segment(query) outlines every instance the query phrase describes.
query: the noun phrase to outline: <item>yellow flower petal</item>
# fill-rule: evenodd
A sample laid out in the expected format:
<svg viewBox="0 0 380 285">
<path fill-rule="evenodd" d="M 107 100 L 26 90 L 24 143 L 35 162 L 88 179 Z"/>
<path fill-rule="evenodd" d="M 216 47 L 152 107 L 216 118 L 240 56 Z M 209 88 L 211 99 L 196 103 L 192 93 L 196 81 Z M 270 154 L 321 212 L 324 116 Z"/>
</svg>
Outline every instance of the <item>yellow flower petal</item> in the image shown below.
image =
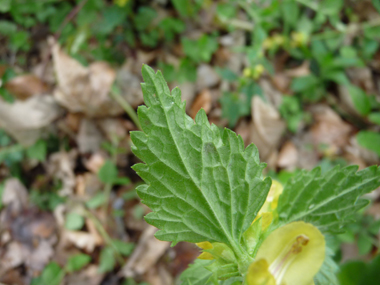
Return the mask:
<svg viewBox="0 0 380 285">
<path fill-rule="evenodd" d="M 246 279 L 248 285 L 276 285 L 276 281 L 273 276 L 269 271 L 269 266 L 268 262 L 264 259 L 261 259 L 254 262 L 249 266 L 247 274 Z"/>
<path fill-rule="evenodd" d="M 196 258 L 206 260 L 211 260 L 215 259 L 213 255 L 211 253 L 207 252 L 204 252 L 202 253 Z"/>
<path fill-rule="evenodd" d="M 281 195 L 283 191 L 283 187 L 281 183 L 275 180 L 272 180 L 272 184 L 265 202 L 261 209 L 260 208 L 259 214 L 261 214 L 265 212 L 270 212 L 276 209 L 277 208 L 279 196 Z"/>
<path fill-rule="evenodd" d="M 211 243 L 207 241 L 203 242 L 197 243 L 195 244 L 202 249 L 212 249 L 213 247 Z"/>
<path fill-rule="evenodd" d="M 277 284 L 285 284 L 310 285 L 315 275 L 319 270 L 325 258 L 325 242 L 324 237 L 317 228 L 310 224 L 303 222 L 293 222 L 274 231 L 265 239 L 258 251 L 256 258 L 257 260 L 264 259 L 270 264 L 269 268 L 269 272 L 273 275 L 276 280 Z"/>
</svg>

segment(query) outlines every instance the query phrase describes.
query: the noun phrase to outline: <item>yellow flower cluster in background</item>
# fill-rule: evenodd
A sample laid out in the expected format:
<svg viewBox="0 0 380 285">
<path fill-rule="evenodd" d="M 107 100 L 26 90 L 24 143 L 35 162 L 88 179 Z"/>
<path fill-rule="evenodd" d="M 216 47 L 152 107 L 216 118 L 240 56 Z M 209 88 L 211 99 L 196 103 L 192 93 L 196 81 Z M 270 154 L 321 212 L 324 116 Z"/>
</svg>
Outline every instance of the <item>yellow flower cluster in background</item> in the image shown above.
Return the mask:
<svg viewBox="0 0 380 285">
<path fill-rule="evenodd" d="M 263 49 L 266 50 L 275 50 L 279 48 L 289 46 L 294 48 L 299 47 L 305 46 L 307 45 L 309 41 L 309 37 L 306 33 L 293 31 L 295 32 L 292 32 L 290 38 L 285 37 L 284 35 L 276 34 L 273 35 L 265 39 L 263 43 Z"/>
<path fill-rule="evenodd" d="M 264 66 L 262 64 L 258 64 L 251 68 L 245 68 L 243 71 L 243 76 L 247 78 L 252 78 L 255 80 L 259 79 L 264 72 L 265 70 Z"/>
</svg>

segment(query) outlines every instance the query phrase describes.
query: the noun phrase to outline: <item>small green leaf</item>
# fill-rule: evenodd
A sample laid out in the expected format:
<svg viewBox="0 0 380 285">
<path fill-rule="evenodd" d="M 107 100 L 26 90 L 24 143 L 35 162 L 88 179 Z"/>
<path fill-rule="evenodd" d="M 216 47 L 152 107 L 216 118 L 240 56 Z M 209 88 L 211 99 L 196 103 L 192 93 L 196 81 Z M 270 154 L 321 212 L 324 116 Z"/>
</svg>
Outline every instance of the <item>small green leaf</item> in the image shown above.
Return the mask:
<svg viewBox="0 0 380 285">
<path fill-rule="evenodd" d="M 4 36 L 9 36 L 13 33 L 17 31 L 17 25 L 12 22 L 4 20 L 1 20 L 0 23 L 0 34 Z"/>
<path fill-rule="evenodd" d="M 339 13 L 343 6 L 343 0 L 322 0 L 322 3 L 321 1 L 320 5 L 319 11 L 327 15 L 335 15 Z"/>
<path fill-rule="evenodd" d="M 117 168 L 113 162 L 109 160 L 107 160 L 102 166 L 98 173 L 98 177 L 103 183 L 110 184 L 114 184 L 115 179 L 116 180 L 118 176 L 118 172 Z"/>
<path fill-rule="evenodd" d="M 9 12 L 11 8 L 11 1 L 13 0 L 1 0 L 0 3 L 0 12 L 5 13 Z"/>
<path fill-rule="evenodd" d="M 307 75 L 309 76 L 298 77 L 292 80 L 291 87 L 295 92 L 302 92 L 312 88 L 321 83 L 320 82 L 320 81 L 316 76 L 312 75 Z"/>
<path fill-rule="evenodd" d="M 114 239 L 112 242 L 113 246 L 123 255 L 125 256 L 129 256 L 132 252 L 134 248 L 134 244 L 133 243 L 123 242 L 124 241 Z"/>
<path fill-rule="evenodd" d="M 70 257 L 67 262 L 66 268 L 68 272 L 72 272 L 81 270 L 83 267 L 90 263 L 91 259 L 91 258 L 89 255 L 85 254 L 77 254 L 75 255 Z"/>
<path fill-rule="evenodd" d="M 380 12 L 380 0 L 372 0 L 372 3 L 375 8 L 379 14 Z"/>
<path fill-rule="evenodd" d="M 64 270 L 56 263 L 54 262 L 50 262 L 44 269 L 39 279 L 40 280 L 39 285 L 59 285 L 61 282 L 65 274 Z"/>
<path fill-rule="evenodd" d="M 45 140 L 40 139 L 33 145 L 26 150 L 27 156 L 31 159 L 35 159 L 41 162 L 45 161 L 46 160 L 47 150 L 47 144 Z"/>
<path fill-rule="evenodd" d="M 227 118 L 228 119 L 229 127 L 234 127 L 240 118 L 245 115 L 248 115 L 250 110 L 250 102 L 246 102 L 243 97 L 238 94 L 225 91 L 227 92 L 223 92 L 222 98 L 220 100 L 222 107 L 222 114 L 223 118 Z"/>
<path fill-rule="evenodd" d="M 371 106 L 369 98 L 366 93 L 362 89 L 357 87 L 353 85 L 348 85 L 350 86 L 347 86 L 350 96 L 352 100 L 353 104 L 358 112 L 362 115 L 366 115 L 370 112 L 371 108 Z"/>
<path fill-rule="evenodd" d="M 376 153 L 380 156 L 380 133 L 369 131 L 361 131 L 357 134 L 356 138 L 358 143 L 363 147 L 375 152 Z"/>
<path fill-rule="evenodd" d="M 117 177 L 113 182 L 113 184 L 120 185 L 126 185 L 130 184 L 131 181 L 130 180 L 128 177 Z"/>
<path fill-rule="evenodd" d="M 103 192 L 99 192 L 101 193 L 98 193 L 88 201 L 86 202 L 86 206 L 91 209 L 94 209 L 102 205 L 107 201 L 106 194 Z"/>
<path fill-rule="evenodd" d="M 79 230 L 83 227 L 84 223 L 84 219 L 83 216 L 73 212 L 66 214 L 65 227 L 66 229 L 71 230 Z"/>
<path fill-rule="evenodd" d="M 202 62 L 209 62 L 211 59 L 211 57 L 218 47 L 218 42 L 216 37 L 207 35 L 203 35 L 197 40 L 192 40 L 188 38 L 183 37 L 181 40 L 184 52 L 187 56 L 197 63 Z"/>
<path fill-rule="evenodd" d="M 296 1 L 294 0 L 284 0 L 281 6 L 283 14 L 283 16 L 286 27 L 290 27 L 294 28 L 296 25 L 298 21 L 299 15 L 300 10 L 298 5 Z"/>
<path fill-rule="evenodd" d="M 105 273 L 110 271 L 114 269 L 116 262 L 114 255 L 114 251 L 112 247 L 108 246 L 101 250 L 100 257 L 99 265 L 99 269 L 98 269 L 100 273 Z"/>
<path fill-rule="evenodd" d="M 364 255 L 370 252 L 372 248 L 373 244 L 372 243 L 372 239 L 365 233 L 359 233 L 358 239 L 358 243 L 357 243 L 360 255 Z"/>
<path fill-rule="evenodd" d="M 375 112 L 368 115 L 368 120 L 375 124 L 380 125 L 380 112 Z"/>
</svg>

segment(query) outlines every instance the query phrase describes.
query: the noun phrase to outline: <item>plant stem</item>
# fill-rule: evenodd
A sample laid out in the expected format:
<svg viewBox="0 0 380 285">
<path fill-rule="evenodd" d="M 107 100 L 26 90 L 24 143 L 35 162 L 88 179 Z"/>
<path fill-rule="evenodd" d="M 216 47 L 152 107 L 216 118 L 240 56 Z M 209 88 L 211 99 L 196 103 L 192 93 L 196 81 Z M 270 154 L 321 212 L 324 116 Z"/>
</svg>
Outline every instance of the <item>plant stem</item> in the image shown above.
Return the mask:
<svg viewBox="0 0 380 285">
<path fill-rule="evenodd" d="M 104 228 L 102 224 L 93 213 L 88 210 L 84 210 L 86 215 L 94 224 L 99 233 L 108 245 L 110 245 L 114 250 L 116 254 L 116 258 L 118 261 L 120 265 L 123 265 L 124 264 L 124 260 L 122 256 L 117 248 L 113 243 L 112 240 Z"/>
<path fill-rule="evenodd" d="M 112 183 L 107 183 L 104 188 L 105 198 L 106 200 L 103 205 L 103 210 L 107 218 L 107 211 L 110 199 L 111 192 L 113 185 Z M 113 150 L 111 158 L 111 160 L 116 166 L 117 160 L 117 150 L 119 142 L 117 138 L 114 138 L 113 140 L 112 138 Z"/>
<path fill-rule="evenodd" d="M 113 89 L 111 89 L 111 97 L 120 104 L 120 105 L 128 115 L 134 123 L 139 130 L 142 130 L 139 120 L 135 111 L 129 103 L 121 96 L 119 92 Z"/>
</svg>

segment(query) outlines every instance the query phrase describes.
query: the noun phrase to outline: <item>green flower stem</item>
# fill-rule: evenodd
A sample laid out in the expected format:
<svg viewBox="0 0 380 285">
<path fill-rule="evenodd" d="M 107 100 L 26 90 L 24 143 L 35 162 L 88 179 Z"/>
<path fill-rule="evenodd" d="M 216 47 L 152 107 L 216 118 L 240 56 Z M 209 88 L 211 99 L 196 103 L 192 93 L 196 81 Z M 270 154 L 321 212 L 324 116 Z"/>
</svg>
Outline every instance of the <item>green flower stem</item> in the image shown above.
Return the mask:
<svg viewBox="0 0 380 285">
<path fill-rule="evenodd" d="M 142 130 L 141 126 L 136 113 L 134 109 L 132 107 L 120 94 L 119 90 L 115 89 L 117 88 L 112 88 L 110 94 L 113 99 L 118 102 L 134 123 L 139 130 Z"/>
</svg>

